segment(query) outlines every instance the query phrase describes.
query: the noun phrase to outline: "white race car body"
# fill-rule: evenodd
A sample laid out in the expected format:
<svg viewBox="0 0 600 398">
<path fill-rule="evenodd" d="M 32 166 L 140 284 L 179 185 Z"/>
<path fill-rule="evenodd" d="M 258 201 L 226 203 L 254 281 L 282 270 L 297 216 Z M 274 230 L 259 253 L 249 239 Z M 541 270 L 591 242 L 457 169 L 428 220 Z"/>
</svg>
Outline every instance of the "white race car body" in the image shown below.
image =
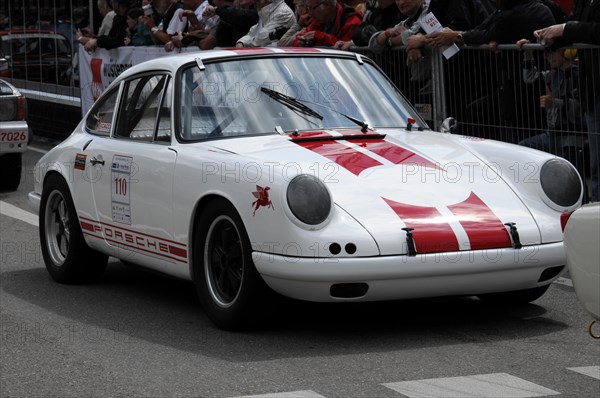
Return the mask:
<svg viewBox="0 0 600 398">
<path fill-rule="evenodd" d="M 545 286 L 562 273 L 565 262 L 560 215 L 581 205 L 581 182 L 573 167 L 552 155 L 509 144 L 429 131 L 414 110 L 405 104 L 398 127 L 361 128 L 350 122 L 344 127 L 281 128 L 266 106 L 286 109 L 273 99 L 245 119 L 262 112 L 273 128 L 269 134 L 231 136 L 220 139 L 186 139 L 192 133 L 176 133 L 159 145 L 160 127 L 153 143 L 118 138 L 115 119 L 105 125 L 110 134 L 100 135 L 88 128 L 93 108 L 71 136 L 41 159 L 37 167 L 35 190 L 29 197 L 39 201 L 48 174 L 58 172 L 68 184 L 86 244 L 95 250 L 184 279 L 197 280 L 196 268 L 202 253 L 195 253 L 195 232 L 205 205 L 216 199 L 231 203 L 239 216 L 252 248 L 252 263 L 269 287 L 286 296 L 315 301 L 372 300 L 494 293 L 532 289 Z M 169 75 L 184 88 L 187 81 L 178 70 L 200 56 L 198 76 L 209 76 L 210 62 L 244 59 L 245 52 L 220 51 L 173 57 L 126 71 L 112 86 L 155 69 Z M 250 55 L 254 59 L 302 62 L 304 56 L 315 62 L 342 59 L 346 63 L 359 63 L 351 54 L 315 49 L 304 54 L 290 50 Z M 318 180 L 325 197 L 294 206 L 290 187 L 298 176 L 309 175 Z M 543 182 L 545 165 L 554 165 L 570 176 L 564 188 L 577 191 L 560 205 Z M 173 132 L 186 125 L 186 108 L 173 101 L 170 128 Z M 324 207 L 325 217 L 311 223 L 304 218 L 314 208 Z M 93 118 L 92 130 L 103 123 Z M 170 101 L 178 94 L 164 96 Z M 296 108 L 291 118 L 302 112 Z"/>
</svg>

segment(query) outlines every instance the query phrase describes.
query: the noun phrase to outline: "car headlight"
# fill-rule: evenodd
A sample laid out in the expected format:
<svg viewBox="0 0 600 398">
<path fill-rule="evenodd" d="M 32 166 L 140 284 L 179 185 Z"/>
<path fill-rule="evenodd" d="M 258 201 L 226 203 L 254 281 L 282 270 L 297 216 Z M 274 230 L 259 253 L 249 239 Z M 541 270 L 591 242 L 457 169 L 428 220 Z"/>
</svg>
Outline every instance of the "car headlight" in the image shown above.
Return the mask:
<svg viewBox="0 0 600 398">
<path fill-rule="evenodd" d="M 329 192 L 322 181 L 312 175 L 302 174 L 293 178 L 288 185 L 286 196 L 289 208 L 294 216 L 303 223 L 313 226 L 323 223 L 329 215 L 331 210 L 331 198 Z"/>
<path fill-rule="evenodd" d="M 565 160 L 555 158 L 547 161 L 542 167 L 540 174 L 540 180 L 542 188 L 547 197 L 554 203 L 563 207 L 571 207 L 578 203 L 582 192 L 582 182 L 575 168 Z"/>
</svg>

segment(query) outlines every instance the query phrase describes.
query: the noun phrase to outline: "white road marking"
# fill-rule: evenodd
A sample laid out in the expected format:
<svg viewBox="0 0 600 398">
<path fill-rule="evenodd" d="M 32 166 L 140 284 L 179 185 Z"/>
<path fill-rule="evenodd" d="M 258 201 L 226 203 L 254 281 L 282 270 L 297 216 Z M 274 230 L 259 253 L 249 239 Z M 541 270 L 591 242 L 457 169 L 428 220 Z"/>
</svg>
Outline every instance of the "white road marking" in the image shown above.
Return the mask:
<svg viewBox="0 0 600 398">
<path fill-rule="evenodd" d="M 572 280 L 567 278 L 561 277 L 560 277 L 552 283 L 554 283 L 564 285 L 569 287 L 573 287 L 573 285 Z"/>
<path fill-rule="evenodd" d="M 594 378 L 600 380 L 600 366 L 589 366 L 585 367 L 580 367 L 566 368 L 572 371 L 586 375 Z"/>
<path fill-rule="evenodd" d="M 428 397 L 445 398 L 466 398 L 470 397 L 485 398 L 523 398 L 553 395 L 560 395 L 560 393 L 533 383 L 505 373 L 496 373 L 458 377 L 430 379 L 382 384 L 386 387 L 412 398 L 424 398 Z"/>
<path fill-rule="evenodd" d="M 17 219 L 38 227 L 39 226 L 38 221 L 38 216 L 33 213 L 23 210 L 15 206 L 3 201 L 0 201 L 0 213 L 9 217 Z"/>
<path fill-rule="evenodd" d="M 235 397 L 233 398 L 325 398 L 325 397 L 311 390 L 304 390 L 302 391 L 285 392 L 277 393 L 272 393 L 260 395 L 254 395 Z"/>
</svg>

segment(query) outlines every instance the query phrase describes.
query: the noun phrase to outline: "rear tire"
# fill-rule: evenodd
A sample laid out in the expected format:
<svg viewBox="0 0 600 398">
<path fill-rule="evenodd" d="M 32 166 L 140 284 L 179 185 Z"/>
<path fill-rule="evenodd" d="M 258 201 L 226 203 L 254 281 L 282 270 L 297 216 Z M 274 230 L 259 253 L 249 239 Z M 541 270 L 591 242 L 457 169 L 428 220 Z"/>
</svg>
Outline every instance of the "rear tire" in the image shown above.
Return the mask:
<svg viewBox="0 0 600 398">
<path fill-rule="evenodd" d="M 219 328 L 227 330 L 239 330 L 253 326 L 263 316 L 265 297 L 268 288 L 257 271 L 252 260 L 252 252 L 250 242 L 242 221 L 234 206 L 221 198 L 210 202 L 204 209 L 195 227 L 193 254 L 194 277 L 199 298 L 208 317 Z"/>
<path fill-rule="evenodd" d="M 48 177 L 42 192 L 39 217 L 39 230 L 42 253 L 46 267 L 52 278 L 59 283 L 71 284 L 98 281 L 102 276 L 107 264 L 108 256 L 89 248 L 84 239 L 68 186 L 61 176 L 55 174 Z"/>
<path fill-rule="evenodd" d="M 17 190 L 20 184 L 22 169 L 22 153 L 10 153 L 0 156 L 0 191 L 12 191 Z"/>
<path fill-rule="evenodd" d="M 547 291 L 550 286 L 550 284 L 543 286 L 522 290 L 498 293 L 494 293 L 478 295 L 478 298 L 486 302 L 497 305 L 513 305 L 526 304 L 536 300 L 542 296 Z"/>
</svg>

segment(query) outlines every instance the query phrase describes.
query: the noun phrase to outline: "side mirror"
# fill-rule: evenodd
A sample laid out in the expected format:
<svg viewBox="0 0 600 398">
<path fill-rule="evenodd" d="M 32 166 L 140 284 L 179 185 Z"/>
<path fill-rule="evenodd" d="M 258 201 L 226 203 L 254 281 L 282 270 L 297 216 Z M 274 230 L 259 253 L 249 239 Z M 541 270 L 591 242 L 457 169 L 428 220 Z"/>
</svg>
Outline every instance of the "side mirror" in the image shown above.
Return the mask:
<svg viewBox="0 0 600 398">
<path fill-rule="evenodd" d="M 441 132 L 444 133 L 453 133 L 455 132 L 458 125 L 458 123 L 456 119 L 452 117 L 449 117 L 443 120 L 441 127 Z"/>
</svg>

